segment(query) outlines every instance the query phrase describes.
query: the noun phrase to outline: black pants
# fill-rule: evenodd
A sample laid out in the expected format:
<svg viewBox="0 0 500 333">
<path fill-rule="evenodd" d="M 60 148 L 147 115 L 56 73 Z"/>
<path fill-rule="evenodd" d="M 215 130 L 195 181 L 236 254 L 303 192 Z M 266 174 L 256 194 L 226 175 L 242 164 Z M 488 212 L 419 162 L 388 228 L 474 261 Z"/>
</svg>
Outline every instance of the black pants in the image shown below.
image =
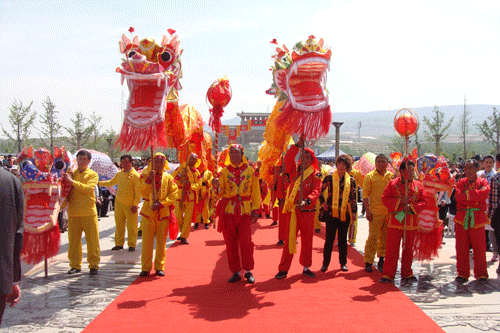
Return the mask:
<svg viewBox="0 0 500 333">
<path fill-rule="evenodd" d="M 347 262 L 347 235 L 349 227 L 349 213 L 346 217 L 347 221 L 342 222 L 339 218 L 335 218 L 328 214 L 327 216 L 326 227 L 326 236 L 323 254 L 323 266 L 328 267 L 330 263 L 333 245 L 337 231 L 338 229 L 338 241 L 339 257 L 339 261 L 341 265 L 345 265 Z"/>
</svg>

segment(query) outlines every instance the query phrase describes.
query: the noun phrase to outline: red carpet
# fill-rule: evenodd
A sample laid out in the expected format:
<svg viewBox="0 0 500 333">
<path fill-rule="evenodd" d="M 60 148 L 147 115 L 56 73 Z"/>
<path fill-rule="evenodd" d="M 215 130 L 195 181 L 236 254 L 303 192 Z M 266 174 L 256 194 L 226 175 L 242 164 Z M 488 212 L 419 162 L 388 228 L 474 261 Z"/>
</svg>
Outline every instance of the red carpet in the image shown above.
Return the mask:
<svg viewBox="0 0 500 333">
<path fill-rule="evenodd" d="M 287 278 L 283 280 L 274 279 L 280 259 L 282 248 L 276 246 L 278 228 L 269 226 L 272 220 L 262 220 L 253 225 L 256 266 L 253 273 L 257 282 L 253 285 L 247 284 L 245 280 L 230 285 L 227 280 L 231 275 L 227 265 L 223 237 L 213 229 L 193 230 L 189 238 L 190 245 L 175 244 L 167 250 L 166 276 L 162 278 L 154 276 L 139 278 L 133 283 L 96 318 L 87 326 L 84 332 L 151 332 L 160 331 L 183 332 L 227 332 L 240 330 L 246 332 L 306 332 L 313 331 L 366 332 L 444 332 L 441 328 L 391 283 L 387 285 L 378 283 L 381 276 L 376 270 L 370 274 L 365 272 L 362 255 L 350 247 L 348 251 L 348 272 L 341 272 L 335 246 L 329 271 L 325 273 L 320 272 L 324 239 L 324 229 L 314 237 L 313 270 L 316 274 L 316 278 L 303 277 L 297 254 Z"/>
</svg>

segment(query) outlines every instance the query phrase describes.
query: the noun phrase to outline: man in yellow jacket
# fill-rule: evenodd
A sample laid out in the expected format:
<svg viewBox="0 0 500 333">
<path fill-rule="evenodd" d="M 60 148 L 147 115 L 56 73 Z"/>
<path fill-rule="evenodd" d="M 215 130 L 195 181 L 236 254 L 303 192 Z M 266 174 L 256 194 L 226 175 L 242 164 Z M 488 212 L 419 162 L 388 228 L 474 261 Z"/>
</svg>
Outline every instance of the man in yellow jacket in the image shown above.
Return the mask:
<svg viewBox="0 0 500 333">
<path fill-rule="evenodd" d="M 82 233 L 84 231 L 87 244 L 87 260 L 89 264 L 90 271 L 90 275 L 97 275 L 100 258 L 100 252 L 97 209 L 96 208 L 96 199 L 94 191 L 98 183 L 98 174 L 94 171 L 88 168 L 91 158 L 91 154 L 86 150 L 80 150 L 76 156 L 78 168 L 72 173 L 65 173 L 62 180 L 71 186 L 71 190 L 62 205 L 68 205 L 68 239 L 69 243 L 68 252 L 68 258 L 70 262 L 70 269 L 67 274 L 73 274 L 81 272 L 82 254 L 82 245 L 81 241 Z"/>
<path fill-rule="evenodd" d="M 177 194 L 177 186 L 170 175 L 166 172 L 166 156 L 161 153 L 155 153 L 151 167 L 144 171 L 147 177 L 142 178 L 141 182 L 140 193 L 145 200 L 142 208 L 140 214 L 144 217 L 142 225 L 143 230 L 141 259 L 142 267 L 140 277 L 148 276 L 152 268 L 152 263 L 154 242 L 156 238 L 156 250 L 154 262 L 154 267 L 157 276 L 164 276 L 166 241 L 170 221 L 175 217 L 172 206 L 176 200 Z"/>
<path fill-rule="evenodd" d="M 213 211 L 212 207 L 212 185 L 213 175 L 211 171 L 207 169 L 203 171 L 201 175 L 202 179 L 201 187 L 199 193 L 199 201 L 197 205 L 199 209 L 196 212 L 196 222 L 194 228 L 197 229 L 200 222 L 204 224 L 205 229 L 209 229 L 209 225 L 211 217 Z"/>
<path fill-rule="evenodd" d="M 179 226 L 179 231 L 182 233 L 178 239 L 182 244 L 188 244 L 187 239 L 189 236 L 191 228 L 191 223 L 195 222 L 196 215 L 195 213 L 196 205 L 198 201 L 198 192 L 201 188 L 202 184 L 202 179 L 200 173 L 197 169 L 201 162 L 198 158 L 198 154 L 191 153 L 188 158 L 187 163 L 179 166 L 172 174 L 179 190 L 177 196 L 177 200 L 175 203 L 175 213 Z"/>
<path fill-rule="evenodd" d="M 382 203 L 382 195 L 387 185 L 393 178 L 393 173 L 387 170 L 388 162 L 388 158 L 382 154 L 378 154 L 375 160 L 375 169 L 366 175 L 363 184 L 363 201 L 366 211 L 366 217 L 369 222 L 369 234 L 365 244 L 365 252 L 364 257 L 365 267 L 365 271 L 372 272 L 375 255 L 376 253 L 379 258 L 377 269 L 382 273 L 385 256 L 387 233 L 387 227 L 389 215 L 387 207 Z"/>
<path fill-rule="evenodd" d="M 127 227 L 128 237 L 128 243 L 129 251 L 135 251 L 138 233 L 137 229 L 138 223 L 138 205 L 141 199 L 140 190 L 139 173 L 133 168 L 131 155 L 123 155 L 120 159 L 123 169 L 118 172 L 110 181 L 100 181 L 98 185 L 108 187 L 117 185 L 117 191 L 115 201 L 115 212 L 114 212 L 116 228 L 115 235 L 115 246 L 110 250 L 115 251 L 122 251 L 125 241 L 125 226 Z"/>
<path fill-rule="evenodd" d="M 261 204 L 261 198 L 259 180 L 254 168 L 249 165 L 247 160 L 244 155 L 243 146 L 236 144 L 232 144 L 229 148 L 229 159 L 226 163 L 227 166 L 221 171 L 220 178 L 214 182 L 220 184 L 218 195 L 221 198 L 217 206 L 217 216 L 219 217 L 218 230 L 223 233 L 226 246 L 229 268 L 233 274 L 228 282 L 233 283 L 241 280 L 240 273 L 242 269 L 246 271 L 244 276 L 249 283 L 255 283 L 255 279 L 251 271 L 254 267 L 254 244 L 252 241 L 252 222 L 256 222 L 258 218 Z"/>
</svg>

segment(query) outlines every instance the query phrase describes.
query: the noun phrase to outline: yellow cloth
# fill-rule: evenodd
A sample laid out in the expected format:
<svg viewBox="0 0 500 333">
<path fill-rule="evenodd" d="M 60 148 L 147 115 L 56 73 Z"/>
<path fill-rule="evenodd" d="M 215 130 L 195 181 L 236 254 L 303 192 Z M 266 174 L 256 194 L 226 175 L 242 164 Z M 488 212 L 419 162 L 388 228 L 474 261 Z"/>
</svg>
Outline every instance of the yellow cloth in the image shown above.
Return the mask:
<svg viewBox="0 0 500 333">
<path fill-rule="evenodd" d="M 393 173 L 386 171 L 384 175 L 380 175 L 376 169 L 366 174 L 363 184 L 363 199 L 369 198 L 369 208 L 373 215 L 380 214 L 384 215 L 388 214 L 387 207 L 383 204 L 382 199 L 382 195 L 387 185 L 393 178 Z"/>
<path fill-rule="evenodd" d="M 169 220 L 161 220 L 145 218 L 143 220 L 143 224 L 141 261 L 142 271 L 151 272 L 152 266 L 154 243 L 156 238 L 156 250 L 154 262 L 154 270 L 164 270 L 166 254 L 165 252 L 166 248 L 166 240 L 168 233 L 169 225 L 168 227 Z"/>
<path fill-rule="evenodd" d="M 82 231 L 85 235 L 87 252 L 87 259 L 90 269 L 94 268 L 99 269 L 100 255 L 99 235 L 98 224 L 98 219 L 97 214 L 90 216 L 68 216 L 68 258 L 70 262 L 70 268 L 81 269 L 82 257 Z"/>
<path fill-rule="evenodd" d="M 98 183 L 98 174 L 94 171 L 88 168 L 81 172 L 77 169 L 73 172 L 73 186 L 69 196 L 68 209 L 68 217 L 92 216 L 97 215 L 95 191 L 95 188 Z"/>
<path fill-rule="evenodd" d="M 136 170 L 133 167 L 130 171 L 120 170 L 111 180 L 107 181 L 100 181 L 99 184 L 101 186 L 108 187 L 112 186 L 117 185 L 117 189 L 116 196 L 115 200 L 120 202 L 128 206 L 137 206 L 141 200 L 140 189 L 140 176 Z"/>
<path fill-rule="evenodd" d="M 155 212 L 150 209 L 153 203 L 152 199 L 153 193 L 152 188 L 153 184 L 149 184 L 145 182 L 146 178 L 141 179 L 141 183 L 140 192 L 142 197 L 146 199 L 142 207 L 140 214 L 147 218 L 152 218 L 152 214 L 156 218 L 160 220 L 167 219 L 170 217 L 170 211 L 168 206 L 172 205 L 176 200 L 178 190 L 177 186 L 173 180 L 172 176 L 167 173 L 168 172 L 163 172 L 162 177 L 161 186 L 159 191 L 157 191 L 157 200 L 164 206 L 160 210 Z"/>
<path fill-rule="evenodd" d="M 202 179 L 199 171 L 196 168 L 194 172 L 185 164 L 178 167 L 172 174 L 172 176 L 177 184 L 178 188 L 177 199 L 185 201 L 197 201 L 197 193 L 201 188 Z M 184 185 L 180 183 L 181 178 L 184 170 L 186 170 L 185 174 L 189 182 L 189 187 L 184 195 Z"/>
<path fill-rule="evenodd" d="M 373 220 L 369 224 L 369 234 L 365 246 L 364 262 L 367 263 L 373 264 L 376 253 L 378 257 L 385 257 L 386 249 L 387 231 L 387 227 L 389 215 L 377 214 L 373 216 Z"/>
<path fill-rule="evenodd" d="M 138 220 L 138 212 L 132 213 L 132 205 L 126 205 L 119 201 L 115 201 L 115 208 L 114 212 L 116 228 L 115 235 L 115 246 L 123 246 L 125 241 L 125 228 L 127 229 L 128 237 L 128 247 L 136 247 L 138 228 L 137 222 Z"/>
<path fill-rule="evenodd" d="M 187 239 L 189 236 L 191 228 L 191 224 L 193 221 L 193 214 L 195 209 L 195 205 L 194 201 L 186 202 L 181 206 L 181 201 L 177 200 L 174 205 L 175 205 L 175 210 L 174 210 L 179 227 L 180 237 Z"/>
<path fill-rule="evenodd" d="M 302 181 L 300 176 L 295 182 L 292 191 L 289 192 L 285 201 L 283 209 L 283 213 L 291 212 L 290 222 L 289 237 L 289 254 L 296 254 L 296 238 L 297 234 L 296 230 L 297 222 L 295 206 L 295 202 L 297 194 L 300 188 Z M 307 179 L 310 175 L 314 174 L 315 169 L 310 165 L 304 172 L 303 176 L 303 180 Z M 288 190 L 291 188 L 289 186 Z"/>
<path fill-rule="evenodd" d="M 262 202 L 264 205 L 268 205 L 270 204 L 272 191 L 268 191 L 268 194 L 267 192 L 266 196 Z"/>
<path fill-rule="evenodd" d="M 338 212 L 339 208 L 338 206 L 340 191 L 340 181 L 337 169 L 332 175 L 332 204 L 331 202 L 332 210 L 332 216 L 339 219 Z M 350 176 L 347 172 L 344 175 L 344 189 L 342 197 L 342 201 L 340 221 L 346 221 L 346 213 L 348 209 L 348 204 L 351 184 L 350 180 Z M 352 212 L 350 212 L 350 213 L 352 217 Z"/>
<path fill-rule="evenodd" d="M 220 188 L 219 197 L 232 198 L 236 196 L 245 197 L 250 197 L 250 200 L 241 200 L 241 215 L 250 214 L 252 211 L 260 209 L 261 201 L 261 197 L 259 181 L 258 177 L 255 174 L 254 168 L 248 165 L 244 171 L 240 175 L 243 179 L 238 186 L 234 181 L 233 176 L 227 167 L 223 168 L 219 179 L 220 183 Z M 229 202 L 226 206 L 225 213 L 234 214 L 235 203 Z M 245 164 L 243 162 L 237 167 L 241 167 Z M 232 168 L 237 166 L 231 164 Z"/>
</svg>

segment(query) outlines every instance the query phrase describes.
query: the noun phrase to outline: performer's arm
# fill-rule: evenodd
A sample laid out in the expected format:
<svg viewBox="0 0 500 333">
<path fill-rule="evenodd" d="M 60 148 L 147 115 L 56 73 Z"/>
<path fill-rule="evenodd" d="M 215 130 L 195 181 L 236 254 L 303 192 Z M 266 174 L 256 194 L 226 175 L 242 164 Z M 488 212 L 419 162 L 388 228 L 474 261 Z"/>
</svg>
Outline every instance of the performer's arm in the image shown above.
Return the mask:
<svg viewBox="0 0 500 333">
<path fill-rule="evenodd" d="M 124 173 L 122 172 L 124 171 L 119 171 L 119 172 L 115 174 L 113 178 L 107 181 L 100 181 L 98 182 L 99 186 L 109 187 L 114 186 L 118 184 L 120 178 L 120 174 Z"/>
<path fill-rule="evenodd" d="M 351 213 L 353 213 L 354 217 L 357 212 L 357 184 L 354 178 L 352 176 L 350 182 L 351 183 L 349 197 L 349 203 L 351 206 Z M 350 176 L 347 174 L 346 172 L 346 176 Z"/>
<path fill-rule="evenodd" d="M 77 190 L 79 192 L 89 195 L 93 193 L 98 183 L 98 177 L 97 173 L 92 172 L 89 178 L 87 183 L 85 183 L 73 180 L 73 190 Z"/>
<path fill-rule="evenodd" d="M 473 190 L 469 190 L 469 200 L 475 202 L 481 202 L 485 201 L 488 197 L 490 192 L 490 186 L 485 178 L 481 178 L 481 187 Z"/>
<path fill-rule="evenodd" d="M 391 182 L 390 182 L 389 182 L 384 191 L 382 195 L 382 200 L 383 204 L 387 207 L 390 212 L 394 212 L 398 210 L 398 207 L 401 200 L 402 199 L 396 196 L 395 187 L 391 180 Z"/>
<path fill-rule="evenodd" d="M 178 186 L 175 183 L 171 177 L 170 176 L 168 180 L 166 183 L 167 189 L 168 187 L 167 193 L 168 193 L 166 197 L 161 199 L 160 202 L 164 208 L 165 207 L 172 205 L 176 201 L 177 197 Z"/>
</svg>

